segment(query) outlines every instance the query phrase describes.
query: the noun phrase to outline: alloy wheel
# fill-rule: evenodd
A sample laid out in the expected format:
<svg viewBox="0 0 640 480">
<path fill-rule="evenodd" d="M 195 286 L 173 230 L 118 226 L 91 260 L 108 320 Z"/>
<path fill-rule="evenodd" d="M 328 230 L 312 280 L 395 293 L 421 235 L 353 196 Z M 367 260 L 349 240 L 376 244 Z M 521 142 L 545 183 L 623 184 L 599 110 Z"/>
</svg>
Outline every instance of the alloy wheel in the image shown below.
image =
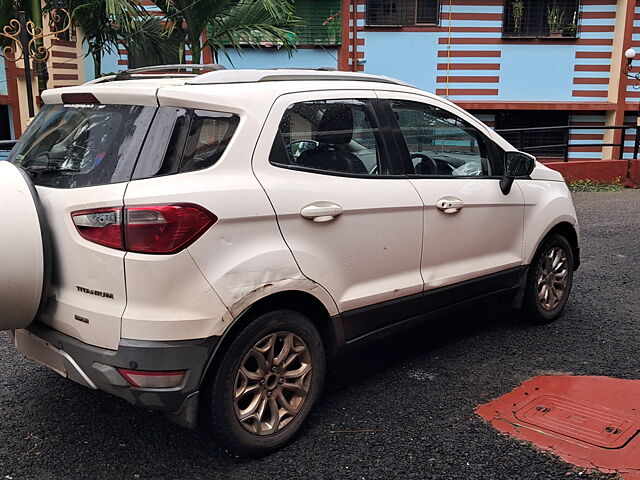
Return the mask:
<svg viewBox="0 0 640 480">
<path fill-rule="evenodd" d="M 567 290 L 569 275 L 567 254 L 562 247 L 555 246 L 551 248 L 542 256 L 538 267 L 536 281 L 538 301 L 543 309 L 548 311 L 552 310 L 558 306 L 564 297 Z"/>
<path fill-rule="evenodd" d="M 306 343 L 298 336 L 289 331 L 278 331 L 262 338 L 247 352 L 241 363 L 235 379 L 233 398 L 236 417 L 245 430 L 258 435 L 269 435 L 277 432 L 286 427 L 296 416 L 305 402 L 311 385 L 312 371 L 311 355 Z"/>
</svg>

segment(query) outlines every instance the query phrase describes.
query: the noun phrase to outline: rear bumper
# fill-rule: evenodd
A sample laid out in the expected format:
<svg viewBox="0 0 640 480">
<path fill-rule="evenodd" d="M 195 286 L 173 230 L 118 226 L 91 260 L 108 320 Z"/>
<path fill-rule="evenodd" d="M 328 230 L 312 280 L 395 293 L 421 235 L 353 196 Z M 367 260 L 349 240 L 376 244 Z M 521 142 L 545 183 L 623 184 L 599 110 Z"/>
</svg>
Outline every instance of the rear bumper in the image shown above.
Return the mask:
<svg viewBox="0 0 640 480">
<path fill-rule="evenodd" d="M 40 323 L 34 322 L 26 330 L 16 330 L 16 347 L 26 355 L 48 366 L 62 375 L 91 388 L 100 389 L 122 398 L 135 405 L 171 413 L 174 421 L 193 428 L 196 418 L 198 393 L 204 372 L 213 351 L 220 337 L 180 341 L 157 341 L 121 340 L 118 350 L 110 350 L 89 345 Z M 161 371 L 165 370 L 186 370 L 185 378 L 179 387 L 164 389 L 147 389 L 130 386 L 116 369 L 117 367 L 135 370 Z"/>
</svg>

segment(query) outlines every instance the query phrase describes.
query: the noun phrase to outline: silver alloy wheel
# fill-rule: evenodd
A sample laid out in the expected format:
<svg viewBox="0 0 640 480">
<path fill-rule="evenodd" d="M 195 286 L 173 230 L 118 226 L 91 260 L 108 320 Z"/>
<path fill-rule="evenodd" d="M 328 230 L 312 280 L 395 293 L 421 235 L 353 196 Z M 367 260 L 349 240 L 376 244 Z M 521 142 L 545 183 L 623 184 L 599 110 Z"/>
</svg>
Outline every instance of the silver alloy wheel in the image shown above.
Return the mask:
<svg viewBox="0 0 640 480">
<path fill-rule="evenodd" d="M 278 331 L 262 338 L 246 354 L 237 373 L 233 391 L 234 409 L 237 419 L 246 430 L 257 435 L 267 435 L 275 433 L 288 425 L 296 416 L 305 402 L 311 385 L 312 369 L 311 355 L 306 344 L 299 336 L 287 331 Z"/>
<path fill-rule="evenodd" d="M 558 306 L 564 297 L 567 290 L 567 285 L 569 277 L 567 254 L 562 247 L 554 246 L 549 249 L 541 258 L 540 264 L 538 266 L 536 281 L 538 300 L 543 309 L 548 310 L 552 310 Z"/>
</svg>

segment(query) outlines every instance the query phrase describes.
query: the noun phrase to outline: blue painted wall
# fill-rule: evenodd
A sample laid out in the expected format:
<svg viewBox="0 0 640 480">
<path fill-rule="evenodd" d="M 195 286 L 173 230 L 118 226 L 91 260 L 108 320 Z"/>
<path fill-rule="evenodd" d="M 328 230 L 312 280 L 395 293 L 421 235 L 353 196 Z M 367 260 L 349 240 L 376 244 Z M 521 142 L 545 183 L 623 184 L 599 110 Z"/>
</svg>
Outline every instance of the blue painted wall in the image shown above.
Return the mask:
<svg viewBox="0 0 640 480">
<path fill-rule="evenodd" d="M 229 68 L 265 68 L 284 67 L 303 68 L 326 67 L 337 68 L 337 49 L 320 48 L 306 49 L 300 49 L 294 52 L 290 59 L 286 51 L 278 50 L 274 48 L 264 49 L 255 49 L 247 48 L 240 54 L 236 51 L 229 51 L 232 62 L 229 61 L 224 55 L 220 55 L 219 62 Z"/>
<path fill-rule="evenodd" d="M 403 80 L 422 89 L 433 92 L 436 88 L 438 39 L 440 35 L 438 32 L 362 32 L 360 36 L 365 39 L 365 71 L 369 73 L 392 76 Z"/>
<path fill-rule="evenodd" d="M 576 46 L 572 45 L 502 45 L 500 49 L 502 53 L 501 62 L 501 67 L 498 99 L 508 101 L 526 100 L 531 101 L 572 101 L 573 76 Z"/>
<path fill-rule="evenodd" d="M 366 72 L 396 77 L 428 91 L 450 92 L 448 98 L 454 101 L 559 101 L 567 102 L 606 101 L 606 96 L 573 93 L 583 91 L 607 92 L 608 83 L 575 84 L 573 78 L 609 78 L 609 71 L 576 71 L 576 65 L 609 65 L 609 58 L 576 58 L 576 52 L 611 52 L 611 45 L 593 45 L 582 43 L 581 39 L 598 40 L 605 43 L 613 38 L 613 31 L 580 32 L 580 38 L 569 43 L 557 42 L 534 43 L 528 40 L 502 40 L 502 5 L 485 5 L 480 0 L 477 5 L 449 5 L 448 1 L 441 4 L 442 19 L 439 28 L 432 31 L 401 32 L 393 28 L 385 32 L 382 28 L 358 30 L 358 38 L 364 39 L 364 46 L 359 46 L 358 51 L 364 53 L 364 68 Z M 615 18 L 586 18 L 581 20 L 581 26 L 613 27 Z M 583 5 L 583 12 L 606 14 L 615 12 L 616 5 Z M 499 77 L 498 82 L 492 81 L 442 81 L 447 74 L 451 77 Z M 481 67 L 465 70 L 455 68 L 447 69 L 446 64 L 475 64 Z M 497 52 L 498 56 L 475 56 L 474 51 Z M 482 68 L 482 64 L 499 64 L 500 69 Z M 466 94 L 463 90 L 482 90 L 483 94 Z M 465 56 L 453 55 L 449 58 L 448 52 L 469 52 Z M 456 39 L 472 39 L 470 43 L 456 43 Z M 358 19 L 358 27 L 364 27 L 364 20 Z M 486 19 L 485 14 L 493 14 L 494 18 Z M 452 17 L 449 21 L 450 8 Z"/>
<path fill-rule="evenodd" d="M 229 68 L 273 68 L 278 67 L 301 68 L 326 67 L 337 68 L 337 48 L 326 48 L 298 49 L 290 58 L 286 51 L 273 48 L 254 49 L 248 48 L 241 54 L 234 50 L 229 51 L 231 62 L 221 53 L 219 62 Z M 108 54 L 102 57 L 102 72 L 106 73 L 124 70 L 128 67 L 118 64 L 119 56 L 115 54 Z M 93 78 L 93 62 L 90 57 L 85 66 L 88 79 Z"/>
</svg>

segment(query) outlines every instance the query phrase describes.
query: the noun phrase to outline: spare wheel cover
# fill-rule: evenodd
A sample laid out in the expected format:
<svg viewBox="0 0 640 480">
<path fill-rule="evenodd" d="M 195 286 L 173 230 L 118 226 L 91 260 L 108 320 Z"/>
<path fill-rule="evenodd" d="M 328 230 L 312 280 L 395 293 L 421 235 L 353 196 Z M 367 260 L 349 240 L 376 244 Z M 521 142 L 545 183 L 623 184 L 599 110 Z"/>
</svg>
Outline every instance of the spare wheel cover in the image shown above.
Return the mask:
<svg viewBox="0 0 640 480">
<path fill-rule="evenodd" d="M 6 161 L 0 161 L 0 331 L 27 327 L 32 322 L 45 298 L 45 291 L 48 285 L 49 252 L 48 231 L 36 191 L 27 173 L 20 168 Z"/>
</svg>

